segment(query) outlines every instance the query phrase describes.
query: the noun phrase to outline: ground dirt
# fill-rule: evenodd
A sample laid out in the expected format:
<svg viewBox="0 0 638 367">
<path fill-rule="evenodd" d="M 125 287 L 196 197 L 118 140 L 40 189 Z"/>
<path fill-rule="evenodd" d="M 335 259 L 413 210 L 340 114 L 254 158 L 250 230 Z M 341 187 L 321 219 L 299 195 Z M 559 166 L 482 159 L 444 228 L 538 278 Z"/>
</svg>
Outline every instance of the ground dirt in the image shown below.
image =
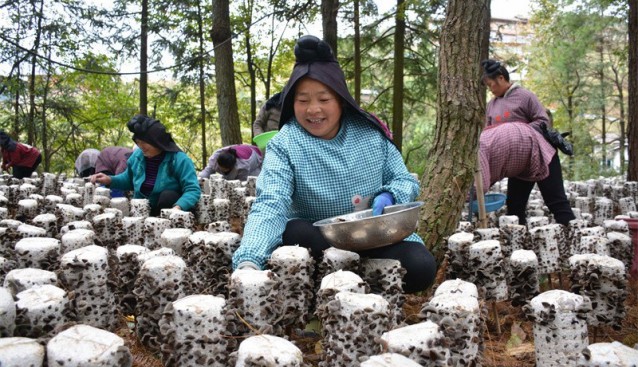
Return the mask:
<svg viewBox="0 0 638 367">
<path fill-rule="evenodd" d="M 495 304 L 491 303 L 484 304 L 485 318 L 487 327 L 484 336 L 483 367 L 531 367 L 535 366 L 532 323 L 526 319 L 520 307 L 514 307 L 504 300 Z M 638 281 L 632 281 L 628 290 L 628 295 L 625 302 L 626 308 L 626 316 L 620 330 L 614 330 L 610 327 L 589 328 L 589 343 L 619 341 L 631 347 L 638 343 Z M 124 327 L 117 332 L 124 338 L 132 353 L 134 367 L 159 367 L 163 366 L 158 356 L 148 352 L 138 340 L 131 329 Z M 321 357 L 321 342 L 319 336 L 301 336 L 291 333 L 290 338 L 304 353 L 305 362 L 316 367 Z M 422 306 L 431 296 L 431 291 L 418 295 L 407 295 L 404 307 L 407 323 L 413 323 L 418 322 L 418 315 Z M 569 281 L 567 276 L 563 274 L 562 281 L 558 281 L 558 274 L 552 274 L 552 283 L 545 281 L 541 284 L 541 290 L 560 289 L 569 290 Z M 444 266 L 439 269 L 435 287 L 444 280 Z M 501 333 L 499 333 L 493 312 L 495 308 L 497 310 Z"/>
</svg>

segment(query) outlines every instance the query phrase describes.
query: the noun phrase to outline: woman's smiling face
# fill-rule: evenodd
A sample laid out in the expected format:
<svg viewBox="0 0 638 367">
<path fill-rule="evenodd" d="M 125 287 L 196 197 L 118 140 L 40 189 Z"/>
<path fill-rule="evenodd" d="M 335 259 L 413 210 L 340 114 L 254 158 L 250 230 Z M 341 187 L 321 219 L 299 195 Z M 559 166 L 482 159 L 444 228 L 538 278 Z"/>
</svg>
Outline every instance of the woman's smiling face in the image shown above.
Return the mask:
<svg viewBox="0 0 638 367">
<path fill-rule="evenodd" d="M 339 96 L 330 88 L 326 85 L 313 79 L 305 78 L 299 81 L 295 89 L 294 104 L 294 109 L 295 117 L 302 127 L 312 135 L 322 139 L 329 140 L 335 137 L 339 130 L 342 111 L 341 100 Z"/>
</svg>

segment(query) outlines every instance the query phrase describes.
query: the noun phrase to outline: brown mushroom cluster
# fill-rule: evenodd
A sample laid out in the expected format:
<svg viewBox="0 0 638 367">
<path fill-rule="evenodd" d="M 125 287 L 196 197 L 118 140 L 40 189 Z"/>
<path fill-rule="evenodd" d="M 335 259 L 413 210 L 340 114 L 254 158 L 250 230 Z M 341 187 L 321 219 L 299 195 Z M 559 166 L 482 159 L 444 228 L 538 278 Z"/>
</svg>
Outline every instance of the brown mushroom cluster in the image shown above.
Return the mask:
<svg viewBox="0 0 638 367">
<path fill-rule="evenodd" d="M 133 293 L 136 298 L 136 333 L 142 343 L 151 350 L 160 351 L 160 337 L 159 322 L 166 306 L 170 303 L 191 293 L 191 274 L 183 259 L 174 255 L 156 256 L 143 262 L 135 282 Z"/>
<path fill-rule="evenodd" d="M 159 323 L 160 334 L 162 339 L 161 349 L 163 365 L 167 367 L 223 367 L 228 365 L 227 341 L 225 337 L 227 325 L 225 314 L 226 300 L 222 297 L 207 295 L 189 295 L 166 305 Z"/>
<path fill-rule="evenodd" d="M 591 310 L 591 303 L 588 298 L 561 290 L 551 290 L 534 297 L 524 308 L 528 318 L 534 322 L 533 330 L 536 361 L 537 366 L 564 366 L 571 365 L 580 351 L 587 347 L 589 341 L 587 329 L 587 315 Z"/>
<path fill-rule="evenodd" d="M 341 291 L 334 295 L 334 298 L 316 311 L 322 321 L 323 333 L 323 339 L 322 344 L 325 349 L 319 365 L 323 367 L 340 366 L 355 366 L 369 356 L 381 353 L 381 344 L 376 341 L 379 336 L 391 329 L 391 316 L 388 303 L 381 295 Z"/>
<path fill-rule="evenodd" d="M 111 331 L 115 330 L 118 323 L 118 315 L 115 298 L 116 276 L 108 264 L 109 256 L 108 251 L 105 247 L 90 245 L 66 253 L 60 259 L 60 268 L 58 274 L 60 282 L 65 289 L 73 290 L 72 306 L 76 313 L 77 321 L 84 324 Z"/>
<path fill-rule="evenodd" d="M 285 329 L 290 330 L 296 328 L 303 329 L 309 320 L 310 312 L 314 295 L 314 283 L 312 278 L 314 267 L 314 261 L 308 249 L 297 246 L 282 246 L 274 251 L 269 261 L 270 268 L 274 272 L 281 283 L 280 292 L 284 294 L 283 300 L 283 309 L 280 323 Z"/>
<path fill-rule="evenodd" d="M 589 253 L 570 257 L 571 275 L 571 292 L 588 297 L 591 302 L 592 310 L 588 314 L 588 323 L 593 326 L 604 325 L 609 325 L 616 329 L 621 329 L 621 323 L 625 316 L 624 302 L 627 296 L 627 281 L 624 262 L 607 256 Z"/>
</svg>

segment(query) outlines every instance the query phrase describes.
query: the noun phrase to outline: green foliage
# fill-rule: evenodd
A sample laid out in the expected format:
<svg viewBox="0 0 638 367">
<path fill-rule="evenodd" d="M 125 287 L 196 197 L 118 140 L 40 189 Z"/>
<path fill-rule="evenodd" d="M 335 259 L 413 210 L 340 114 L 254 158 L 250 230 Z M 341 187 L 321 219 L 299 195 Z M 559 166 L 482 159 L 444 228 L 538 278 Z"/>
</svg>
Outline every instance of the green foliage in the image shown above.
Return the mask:
<svg viewBox="0 0 638 367">
<path fill-rule="evenodd" d="M 117 0 L 110 4 L 70 0 L 43 3 L 47 11 L 43 19 L 37 12 L 39 1 L 10 1 L 0 9 L 2 35 L 27 49 L 31 47 L 40 19 L 41 45 L 37 51 L 35 81 L 35 143 L 47 145 L 43 149 L 51 161 L 50 171 L 70 171 L 76 155 L 86 148 L 113 145 L 132 145 L 125 123 L 137 112 L 138 80 L 111 75 L 124 62 L 134 66 L 139 54 L 140 2 Z M 601 135 L 603 106 L 606 116 L 606 134 L 619 133 L 626 118 L 620 112 L 626 110 L 627 62 L 626 0 L 534 0 L 535 11 L 530 23 L 535 35 L 530 46 L 522 55 L 512 52 L 501 55 L 510 67 L 526 72 L 523 84 L 536 93 L 544 104 L 553 111 L 557 129 L 570 132 L 577 153 L 574 158 L 561 157 L 567 179 L 578 179 L 622 173 L 609 170 L 601 165 L 604 151 L 609 158 L 611 147 L 603 150 L 597 135 Z M 150 69 L 176 65 L 168 70 L 173 80 L 159 80 L 153 72 L 148 96 L 149 111 L 166 124 L 178 143 L 199 166 L 204 158 L 201 145 L 202 138 L 206 139 L 208 155 L 221 146 L 216 95 L 213 45 L 210 39 L 212 3 L 189 0 L 169 1 L 149 1 Z M 251 99 L 255 98 L 257 110 L 268 96 L 282 90 L 294 65 L 293 47 L 298 35 L 311 33 L 307 25 L 318 18 L 318 3 L 307 0 L 243 0 L 231 3 L 232 42 L 235 60 L 235 82 L 243 143 L 249 143 L 251 138 Z M 422 175 L 435 130 L 439 29 L 445 8 L 445 1 L 406 1 L 406 35 L 405 39 L 403 155 L 409 170 Z M 361 0 L 362 90 L 362 107 L 374 113 L 391 126 L 392 110 L 394 10 L 380 15 L 375 1 Z M 29 108 L 28 83 L 31 73 L 32 55 L 8 42 L 0 42 L 0 55 L 6 67 L 0 80 L 0 127 L 25 140 Z M 351 28 L 340 26 L 339 57 L 350 88 L 354 88 L 353 37 Z M 207 129 L 203 138 L 200 122 L 199 78 L 204 81 Z M 353 0 L 341 1 L 339 16 L 347 25 L 353 21 Z M 247 47 L 250 42 L 253 79 L 249 74 Z M 46 56 L 73 68 L 48 62 Z"/>
<path fill-rule="evenodd" d="M 612 152 L 611 145 L 602 146 L 603 133 L 607 144 L 612 140 L 609 134 L 620 135 L 620 130 L 625 128 L 617 121 L 623 119 L 621 112 L 626 102 L 626 36 L 625 13 L 620 11 L 619 2 L 594 0 L 582 1 L 538 0 L 531 22 L 535 36 L 530 49 L 529 72 L 526 77 L 526 85 L 537 94 L 542 102 L 553 111 L 555 118 L 554 124 L 560 131 L 573 131 L 570 139 L 574 144 L 577 153 L 573 158 L 563 159 L 566 179 L 582 179 L 600 175 L 607 176 L 622 173 L 606 166 L 602 161 L 610 159 Z"/>
</svg>

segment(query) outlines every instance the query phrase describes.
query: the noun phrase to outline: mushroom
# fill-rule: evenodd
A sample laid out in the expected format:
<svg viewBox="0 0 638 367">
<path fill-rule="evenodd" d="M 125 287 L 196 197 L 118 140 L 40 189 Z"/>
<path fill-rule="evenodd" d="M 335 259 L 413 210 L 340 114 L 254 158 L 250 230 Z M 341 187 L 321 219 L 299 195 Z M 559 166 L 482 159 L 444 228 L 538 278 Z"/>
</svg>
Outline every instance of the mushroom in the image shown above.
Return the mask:
<svg viewBox="0 0 638 367">
<path fill-rule="evenodd" d="M 391 330 L 382 334 L 380 340 L 386 352 L 396 353 L 405 356 L 423 366 L 450 366 L 452 361 L 446 338 L 436 323 L 428 320 L 423 322 Z"/>
<path fill-rule="evenodd" d="M 572 292 L 587 297 L 591 300 L 592 310 L 588 315 L 588 323 L 593 326 L 604 325 L 609 325 L 618 331 L 625 316 L 624 302 L 627 296 L 627 282 L 624 262 L 611 257 L 588 253 L 570 257 L 569 261 L 571 269 L 570 279 L 572 284 L 571 288 Z"/>
<path fill-rule="evenodd" d="M 199 294 L 226 295 L 229 275 L 232 273 L 231 261 L 233 252 L 238 248 L 241 240 L 241 236 L 233 232 L 224 232 L 214 233 L 203 231 L 199 231 L 190 235 L 184 246 L 185 260 L 188 266 L 193 273 L 193 287 Z"/>
<path fill-rule="evenodd" d="M 226 303 L 225 298 L 208 295 L 190 295 L 167 304 L 159 321 L 159 327 L 162 341 L 161 348 L 163 365 L 167 367 L 222 367 L 228 365 L 227 342 L 225 337 L 226 329 L 225 309 Z"/>
<path fill-rule="evenodd" d="M 13 367 L 24 366 L 42 367 L 43 365 L 45 353 L 45 348 L 41 343 L 34 339 L 22 337 L 4 337 L 0 339 L 0 362 L 1 366 Z"/>
<path fill-rule="evenodd" d="M 470 280 L 477 286 L 482 297 L 486 299 L 500 301 L 508 298 L 508 290 L 505 275 L 505 270 L 503 267 L 503 256 L 501 250 L 499 241 L 495 240 L 480 241 L 469 246 L 468 257 L 468 261 L 465 265 L 470 268 L 472 272 Z"/>
<path fill-rule="evenodd" d="M 149 217 L 150 213 L 150 202 L 146 199 L 130 199 L 130 216 L 133 217 L 145 217 L 143 218 Z"/>
<path fill-rule="evenodd" d="M 267 270 L 239 269 L 234 271 L 231 275 L 228 287 L 228 304 L 227 319 L 229 323 L 228 330 L 232 336 L 243 336 L 255 333 L 264 333 L 283 337 L 284 332 L 281 322 L 283 315 L 283 300 L 284 294 L 280 292 L 281 280 L 273 271 Z"/>
<path fill-rule="evenodd" d="M 528 302 L 539 293 L 538 264 L 538 259 L 535 253 L 530 250 L 516 250 L 511 255 L 509 263 L 509 270 L 508 283 L 510 295 L 510 299 L 513 306 L 522 306 Z"/>
<path fill-rule="evenodd" d="M 115 273 L 109 265 L 109 257 L 107 248 L 94 245 L 90 245 L 66 253 L 60 259 L 60 267 L 58 278 L 65 289 L 73 291 L 74 295 L 72 302 L 78 321 L 85 324 L 108 330 L 115 330 L 118 323 L 118 310 L 116 306 L 115 291 L 117 286 Z"/>
<path fill-rule="evenodd" d="M 16 308 L 12 293 L 5 287 L 0 287 L 0 338 L 10 337 L 14 335 L 16 315 Z M 0 355 L 0 364 L 3 358 Z M 0 349 L 4 352 L 4 351 L 1 346 Z"/>
<path fill-rule="evenodd" d="M 581 351 L 576 362 L 576 367 L 618 366 L 623 367 L 636 366 L 638 359 L 638 350 L 627 346 L 617 341 L 591 344 Z"/>
<path fill-rule="evenodd" d="M 238 350 L 231 355 L 230 364 L 236 367 L 256 367 L 260 366 L 295 367 L 303 367 L 310 366 L 303 361 L 303 355 L 299 348 L 289 341 L 280 337 L 269 335 L 257 335 L 248 338 L 241 342 Z"/>
<path fill-rule="evenodd" d="M 192 276 L 183 259 L 175 255 L 159 256 L 150 257 L 151 252 L 138 256 L 138 260 L 149 257 L 142 265 L 138 274 L 133 292 L 136 298 L 136 306 L 135 310 L 136 320 L 136 332 L 142 344 L 153 351 L 159 351 L 161 342 L 160 337 L 159 321 L 167 304 L 177 300 L 191 293 Z"/>
<path fill-rule="evenodd" d="M 126 244 L 130 244 L 141 245 L 144 243 L 144 225 L 145 217 L 128 217 L 126 216 L 122 218 L 122 242 Z"/>
<path fill-rule="evenodd" d="M 283 298 L 283 308 L 281 325 L 289 330 L 293 328 L 304 328 L 309 319 L 309 313 L 313 302 L 314 290 L 312 278 L 314 271 L 314 260 L 307 248 L 296 246 L 279 246 L 272 254 L 269 260 L 269 267 L 277 276 L 281 283 L 280 292 L 285 295 Z"/>
<path fill-rule="evenodd" d="M 324 351 L 320 365 L 321 367 L 342 366 L 355 366 L 368 356 L 381 353 L 381 344 L 377 342 L 379 336 L 391 329 L 390 324 L 392 323 L 389 312 L 389 305 L 383 297 L 373 294 L 365 294 L 346 291 L 340 291 L 323 308 L 318 308 L 317 312 L 322 322 L 323 332 L 322 344 Z"/>
<path fill-rule="evenodd" d="M 60 252 L 60 241 L 54 238 L 38 237 L 34 237 L 30 238 L 24 238 L 18 241 L 15 246 L 15 259 L 18 267 L 25 268 L 32 267 L 51 271 L 55 271 L 58 267 L 58 259 Z"/>
<path fill-rule="evenodd" d="M 448 238 L 448 248 L 445 257 L 447 261 L 446 278 L 451 279 L 459 278 L 465 280 L 471 280 L 471 269 L 468 269 L 467 265 L 469 258 L 469 248 L 474 239 L 473 233 L 459 232 L 452 235 Z"/>
<path fill-rule="evenodd" d="M 169 228 L 171 224 L 170 220 L 164 218 L 152 217 L 147 217 L 144 221 L 144 241 L 143 245 L 148 248 L 152 250 L 157 249 L 161 247 L 161 235 L 165 229 Z"/>
<path fill-rule="evenodd" d="M 389 311 L 392 322 L 389 327 L 395 327 L 402 324 L 405 318 L 403 310 L 403 305 L 405 301 L 405 296 L 403 292 L 403 277 L 407 271 L 401 265 L 400 261 L 392 259 L 380 259 L 364 258 L 361 264 L 361 274 L 362 278 L 369 286 L 371 293 L 380 295 L 389 303 Z"/>
<path fill-rule="evenodd" d="M 561 248 L 566 241 L 562 227 L 560 224 L 551 224 L 533 228 L 529 230 L 532 245 L 532 249 L 538 257 L 538 274 L 550 274 L 561 270 Z"/>
<path fill-rule="evenodd" d="M 13 335 L 36 338 L 50 336 L 56 328 L 66 323 L 75 319 L 69 297 L 64 290 L 53 285 L 46 284 L 29 288 L 21 292 L 16 295 L 16 328 Z"/>
<path fill-rule="evenodd" d="M 591 308 L 591 303 L 588 298 L 561 290 L 550 290 L 535 297 L 523 308 L 530 320 L 534 322 L 533 330 L 536 361 L 536 366 L 571 366 L 578 355 L 588 344 L 587 315 Z"/>
<path fill-rule="evenodd" d="M 114 333 L 87 325 L 75 325 L 59 333 L 48 342 L 46 346 L 47 363 L 49 367 L 76 367 L 89 366 L 112 367 L 131 367 L 133 359 L 131 354 L 123 339 Z"/>
<path fill-rule="evenodd" d="M 445 337 L 448 344 L 450 355 L 450 366 L 468 366 L 479 365 L 483 348 L 483 342 L 482 333 L 485 327 L 482 317 L 478 299 L 470 294 L 471 290 L 468 294 L 450 293 L 443 293 L 436 295 L 429 301 L 424 304 L 419 314 L 420 320 L 429 320 L 437 324 Z"/>
</svg>

